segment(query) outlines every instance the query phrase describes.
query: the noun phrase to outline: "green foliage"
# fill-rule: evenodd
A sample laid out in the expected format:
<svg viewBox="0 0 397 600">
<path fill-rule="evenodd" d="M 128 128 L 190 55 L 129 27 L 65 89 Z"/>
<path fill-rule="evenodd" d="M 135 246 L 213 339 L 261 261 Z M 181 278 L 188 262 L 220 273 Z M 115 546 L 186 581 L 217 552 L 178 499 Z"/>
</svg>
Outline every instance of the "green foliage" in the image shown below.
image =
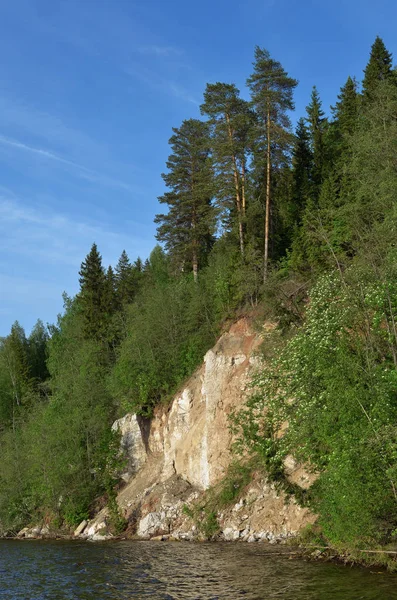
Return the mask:
<svg viewBox="0 0 397 600">
<path fill-rule="evenodd" d="M 2 458 L 0 466 L 0 520 L 8 527 L 17 528 L 48 513 L 58 517 L 58 521 L 73 526 L 83 517 L 88 516 L 93 498 L 104 491 L 107 478 L 105 467 L 111 456 L 116 456 L 115 448 L 109 442 L 109 430 L 114 417 L 114 406 L 106 387 L 106 351 L 97 341 L 84 339 L 84 317 L 79 301 L 67 302 L 65 314 L 59 319 L 58 326 L 52 328 L 52 336 L 48 346 L 48 366 L 51 377 L 51 397 L 43 402 L 30 402 L 18 423 L 1 436 Z M 113 476 L 113 481 L 117 482 L 117 476 Z"/>
<path fill-rule="evenodd" d="M 218 513 L 223 510 L 231 506 L 241 495 L 251 479 L 252 472 L 255 466 L 256 462 L 252 460 L 248 463 L 235 462 L 231 464 L 225 477 L 215 486 L 207 490 L 203 498 L 192 506 L 184 505 L 183 512 L 194 521 L 199 532 L 206 538 L 210 539 L 216 536 L 220 530 L 220 526 L 218 520 Z"/>
<path fill-rule="evenodd" d="M 378 36 L 377 36 L 371 48 L 370 59 L 364 71 L 363 88 L 364 99 L 367 103 L 373 100 L 373 94 L 376 90 L 379 83 L 386 80 L 394 79 L 394 74 L 392 68 L 392 55 L 388 52 L 382 39 Z"/>
<path fill-rule="evenodd" d="M 94 243 L 89 254 L 83 262 L 79 274 L 80 289 L 79 300 L 81 307 L 83 319 L 83 328 L 85 337 L 99 339 L 103 336 L 107 323 L 107 319 L 109 311 L 109 298 L 107 282 L 101 256 L 98 251 L 96 244 Z"/>
<path fill-rule="evenodd" d="M 157 216 L 158 238 L 166 247 L 156 246 L 144 265 L 139 258 L 133 264 L 124 250 L 116 266 L 105 269 L 95 243 L 80 268 L 80 293 L 72 299 L 65 297 L 65 309 L 57 324 L 46 329 L 39 321 L 28 338 L 17 322 L 0 342 L 0 527 L 16 529 L 50 515 L 58 524 L 72 526 L 91 514 L 95 497 L 107 498 L 112 529 L 117 533 L 126 525 L 116 503 L 116 486 L 121 468 L 117 436 L 110 434 L 112 421 L 124 410 L 151 416 L 155 405 L 168 399 L 199 364 L 223 326 L 248 309 L 259 319 L 277 321 L 277 329 L 265 335 L 267 368 L 253 379 L 253 392 L 246 406 L 232 418 L 240 451 L 257 456 L 273 482 L 317 511 L 324 536 L 339 547 L 380 544 L 394 539 L 397 528 L 397 325 L 397 206 L 397 87 L 391 57 L 380 38 L 375 39 L 360 95 L 354 78 L 349 77 L 339 94 L 329 122 L 314 87 L 306 118 L 299 119 L 295 137 L 291 135 L 289 116 L 297 83 L 266 50 L 256 47 L 253 74 L 247 79 L 252 102 L 246 103 L 233 83 L 207 84 L 201 109 L 208 122 L 188 118 L 173 132 L 165 182 L 168 190 L 159 199 L 169 212 Z M 221 485 L 208 492 L 204 502 L 190 511 L 208 538 L 218 531 L 217 512 L 235 501 L 250 478 L 250 468 L 235 466 Z M 307 494 L 289 482 L 284 471 L 284 458 L 291 453 L 319 475 Z"/>
<path fill-rule="evenodd" d="M 218 508 L 222 509 L 230 505 L 236 501 L 250 481 L 253 467 L 252 464 L 243 464 L 235 462 L 229 467 L 227 475 L 218 487 L 215 494 L 215 502 Z"/>
<path fill-rule="evenodd" d="M 201 112 L 209 117 L 211 132 L 212 163 L 214 168 L 214 190 L 216 201 L 223 227 L 227 230 L 232 232 L 239 243 L 241 255 L 244 255 L 246 240 L 245 234 L 248 190 L 247 174 L 248 170 L 247 166 L 253 129 L 255 120 L 248 103 L 239 97 L 239 91 L 234 84 L 218 83 L 208 84 L 204 93 L 204 102 L 201 106 Z"/>
<path fill-rule="evenodd" d="M 191 373 L 201 360 L 204 353 L 214 339 L 216 327 L 209 313 L 210 307 L 205 305 L 208 300 L 204 296 L 201 283 L 197 286 L 189 276 L 144 287 L 138 296 L 135 303 L 129 306 L 126 314 L 128 334 L 120 346 L 116 363 L 110 379 L 110 388 L 115 397 L 119 399 L 124 410 L 132 410 L 149 415 L 154 404 L 169 396 L 183 380 Z"/>
<path fill-rule="evenodd" d="M 321 529 L 318 524 L 309 524 L 300 531 L 298 541 L 305 546 L 310 546 L 314 545 L 318 546 L 323 547 L 327 545 L 326 541 L 323 536 Z"/>
<path fill-rule="evenodd" d="M 142 277 L 142 264 L 139 258 L 132 266 L 124 249 L 115 268 L 115 289 L 118 302 L 122 307 L 133 301 L 138 291 Z"/>
<path fill-rule="evenodd" d="M 256 46 L 255 53 L 254 71 L 247 81 L 247 83 L 252 95 L 252 102 L 256 109 L 259 119 L 263 120 L 261 126 L 266 125 L 267 115 L 269 111 L 273 127 L 277 128 L 286 126 L 288 120 L 286 111 L 294 109 L 292 94 L 297 84 L 296 80 L 288 76 L 280 63 L 272 58 L 267 50 Z"/>
<path fill-rule="evenodd" d="M 290 453 L 313 469 L 319 476 L 310 493 L 310 504 L 317 512 L 326 537 L 333 543 L 356 544 L 385 542 L 397 524 L 397 498 L 395 490 L 396 460 L 393 425 L 397 416 L 397 406 L 394 349 L 396 341 L 392 334 L 388 334 L 387 322 L 395 318 L 388 307 L 388 298 L 391 292 L 390 283 L 380 284 L 368 268 L 360 270 L 356 268 L 345 272 L 343 281 L 338 274 L 324 275 L 312 290 L 304 326 L 286 345 L 281 354 L 265 372 L 259 372 L 254 382 L 255 392 L 236 420 L 241 435 L 240 442 L 264 458 L 269 475 L 276 480 L 281 478 L 283 458 Z"/>
<path fill-rule="evenodd" d="M 336 130 L 337 142 L 338 159 L 346 159 L 346 153 L 349 148 L 349 138 L 355 131 L 357 124 L 357 120 L 359 113 L 359 97 L 357 89 L 357 82 L 349 76 L 345 85 L 341 88 L 336 105 L 332 108 L 334 119 L 334 126 Z"/>
<path fill-rule="evenodd" d="M 312 178 L 316 197 L 318 193 L 318 189 L 322 182 L 325 174 L 326 163 L 324 139 L 327 122 L 322 109 L 322 105 L 319 94 L 316 87 L 314 85 L 312 92 L 310 102 L 306 109 L 307 113 L 307 121 L 310 133 L 311 141 L 311 148 L 313 157 Z"/>
<path fill-rule="evenodd" d="M 264 207 L 264 220 L 263 281 L 266 282 L 269 269 L 269 256 L 277 257 L 275 240 L 273 233 L 279 229 L 275 224 L 273 215 L 278 214 L 279 203 L 273 201 L 277 196 L 277 188 L 281 177 L 273 175 L 282 173 L 289 165 L 289 160 L 292 138 L 290 131 L 291 125 L 288 112 L 294 110 L 293 92 L 298 82 L 287 74 L 280 63 L 272 58 L 268 51 L 257 46 L 255 50 L 255 59 L 253 73 L 246 81 L 251 93 L 251 103 L 256 113 L 256 123 L 255 140 L 253 144 L 253 173 L 254 185 L 257 189 L 257 195 Z"/>
<path fill-rule="evenodd" d="M 49 338 L 48 332 L 41 320 L 38 320 L 32 330 L 28 339 L 28 360 L 30 369 L 30 375 L 36 383 L 44 382 L 48 377 L 49 375 L 46 363 L 47 359 L 47 346 Z"/>
<path fill-rule="evenodd" d="M 156 215 L 155 222 L 159 224 L 157 239 L 164 242 L 167 250 L 174 261 L 178 269 L 191 268 L 196 281 L 198 270 L 203 264 L 212 244 L 215 227 L 215 215 L 211 202 L 213 193 L 211 164 L 209 158 L 209 151 L 210 145 L 208 128 L 207 124 L 195 119 L 184 120 L 180 128 L 173 128 L 174 134 L 169 141 L 173 152 L 167 162 L 168 173 L 162 176 L 169 190 L 163 196 L 159 197 L 159 202 L 168 205 L 169 213 Z"/>
<path fill-rule="evenodd" d="M 15 429 L 24 411 L 35 402 L 35 384 L 39 381 L 34 379 L 36 367 L 40 368 L 40 358 L 36 354 L 35 338 L 29 341 L 27 340 L 23 329 L 17 321 L 12 325 L 10 335 L 0 341 L 0 377 L 2 384 L 0 395 L 0 430 L 11 426 Z"/>
<path fill-rule="evenodd" d="M 295 223 L 300 223 L 302 213 L 311 195 L 312 189 L 313 152 L 310 147 L 310 142 L 309 133 L 303 118 L 298 120 L 295 136 L 295 142 L 293 152 L 293 193 L 294 203 L 293 207 L 295 212 L 294 219 Z"/>
</svg>

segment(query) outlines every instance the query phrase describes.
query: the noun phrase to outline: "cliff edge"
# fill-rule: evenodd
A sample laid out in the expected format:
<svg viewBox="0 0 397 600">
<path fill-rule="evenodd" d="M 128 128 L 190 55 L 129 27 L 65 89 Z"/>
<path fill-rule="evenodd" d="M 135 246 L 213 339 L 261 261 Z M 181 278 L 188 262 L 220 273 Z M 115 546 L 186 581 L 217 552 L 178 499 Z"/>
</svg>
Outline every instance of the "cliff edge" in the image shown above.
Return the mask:
<svg viewBox="0 0 397 600">
<path fill-rule="evenodd" d="M 121 446 L 127 460 L 126 472 L 122 475 L 125 485 L 118 494 L 117 501 L 121 513 L 128 523 L 127 533 L 146 539 L 171 536 L 180 539 L 194 539 L 204 536 L 193 515 L 194 509 L 212 488 L 224 479 L 233 460 L 231 448 L 232 435 L 229 429 L 229 415 L 246 401 L 246 388 L 252 369 L 260 364 L 255 352 L 262 342 L 261 336 L 253 330 L 248 319 L 241 319 L 222 335 L 213 348 L 207 352 L 202 365 L 193 375 L 168 406 L 159 406 L 150 421 L 130 413 L 114 423 L 113 427 L 121 432 Z M 238 500 L 215 515 L 219 535 L 227 540 L 275 541 L 294 535 L 307 524 L 313 522 L 315 516 L 279 491 L 261 474 L 254 471 L 249 482 L 240 493 Z M 79 528 L 78 535 L 90 539 L 103 539 L 107 537 L 108 509 L 104 509 L 90 522 Z M 290 460 L 290 475 L 303 487 L 307 487 L 310 477 Z"/>
</svg>

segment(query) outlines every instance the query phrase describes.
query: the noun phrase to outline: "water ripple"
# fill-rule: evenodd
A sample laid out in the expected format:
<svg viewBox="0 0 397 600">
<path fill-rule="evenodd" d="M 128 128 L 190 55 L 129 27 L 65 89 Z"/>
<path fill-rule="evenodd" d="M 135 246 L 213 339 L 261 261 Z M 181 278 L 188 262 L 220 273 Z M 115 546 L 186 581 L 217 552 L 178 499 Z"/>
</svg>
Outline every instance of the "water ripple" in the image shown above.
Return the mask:
<svg viewBox="0 0 397 600">
<path fill-rule="evenodd" d="M 279 548 L 246 544 L 206 544 L 139 542 L 123 542 L 92 544 L 81 542 L 50 542 L 1 540 L 0 545 L 0 600 L 129 600 L 149 598 L 153 600 L 274 600 L 397 600 L 397 576 L 385 574 L 374 574 L 365 569 L 352 569 L 337 565 L 305 562 L 289 555 Z"/>
</svg>

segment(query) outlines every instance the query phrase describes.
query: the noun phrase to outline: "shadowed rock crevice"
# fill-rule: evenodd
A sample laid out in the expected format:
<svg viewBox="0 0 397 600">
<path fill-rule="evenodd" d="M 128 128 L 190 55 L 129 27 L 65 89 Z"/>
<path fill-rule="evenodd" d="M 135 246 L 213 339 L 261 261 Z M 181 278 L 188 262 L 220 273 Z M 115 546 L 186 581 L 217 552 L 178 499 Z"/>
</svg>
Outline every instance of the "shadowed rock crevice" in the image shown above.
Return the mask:
<svg viewBox="0 0 397 600">
<path fill-rule="evenodd" d="M 152 420 L 148 418 L 137 414 L 136 418 L 141 432 L 141 437 L 147 454 L 148 453 L 150 452 L 149 441 L 151 421 Z"/>
</svg>

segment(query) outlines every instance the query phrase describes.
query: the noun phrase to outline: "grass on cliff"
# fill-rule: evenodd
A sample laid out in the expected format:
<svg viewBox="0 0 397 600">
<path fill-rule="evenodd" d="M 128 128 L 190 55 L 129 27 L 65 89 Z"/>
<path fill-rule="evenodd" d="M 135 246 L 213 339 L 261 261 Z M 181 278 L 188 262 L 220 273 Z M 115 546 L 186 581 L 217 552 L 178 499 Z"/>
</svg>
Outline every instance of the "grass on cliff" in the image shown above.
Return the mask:
<svg viewBox="0 0 397 600">
<path fill-rule="evenodd" d="M 252 460 L 245 463 L 234 462 L 229 467 L 226 476 L 216 485 L 208 489 L 200 500 L 191 506 L 184 505 L 183 512 L 193 520 L 198 530 L 205 538 L 210 539 L 215 537 L 220 531 L 220 525 L 218 519 L 219 513 L 234 504 L 241 496 L 249 483 L 250 483 L 253 471 L 256 467 L 256 461 Z"/>
</svg>

